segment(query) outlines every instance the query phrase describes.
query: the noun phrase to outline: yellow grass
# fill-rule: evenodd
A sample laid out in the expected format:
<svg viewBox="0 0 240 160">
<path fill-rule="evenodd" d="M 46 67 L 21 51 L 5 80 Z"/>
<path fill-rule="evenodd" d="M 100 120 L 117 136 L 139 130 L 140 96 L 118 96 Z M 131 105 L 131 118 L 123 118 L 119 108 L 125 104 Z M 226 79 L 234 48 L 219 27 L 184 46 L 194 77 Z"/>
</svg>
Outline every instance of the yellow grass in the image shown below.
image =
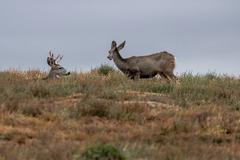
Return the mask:
<svg viewBox="0 0 240 160">
<path fill-rule="evenodd" d="M 233 77 L 211 74 L 194 76 L 190 74 L 185 74 L 180 77 L 180 84 L 168 83 L 156 78 L 136 81 L 129 80 L 123 75 L 115 71 L 108 74 L 101 74 L 97 71 L 86 73 L 74 73 L 70 76 L 57 80 L 40 80 L 46 74 L 39 71 L 20 72 L 16 71 L 0 72 L 0 160 L 14 160 L 67 159 L 73 160 L 82 156 L 84 151 L 90 146 L 97 144 L 111 144 L 117 147 L 127 159 L 142 160 L 142 159 L 153 160 L 189 159 L 194 160 L 207 159 L 240 159 L 240 80 Z"/>
</svg>

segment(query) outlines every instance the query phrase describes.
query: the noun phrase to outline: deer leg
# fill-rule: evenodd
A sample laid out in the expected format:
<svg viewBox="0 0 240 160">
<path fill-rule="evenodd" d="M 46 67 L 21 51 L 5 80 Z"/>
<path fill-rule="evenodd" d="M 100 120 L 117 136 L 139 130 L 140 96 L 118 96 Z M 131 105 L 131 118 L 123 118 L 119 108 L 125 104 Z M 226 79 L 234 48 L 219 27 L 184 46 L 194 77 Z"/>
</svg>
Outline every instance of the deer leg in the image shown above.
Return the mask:
<svg viewBox="0 0 240 160">
<path fill-rule="evenodd" d="M 140 78 L 140 72 L 136 70 L 129 70 L 126 72 L 129 78 L 135 80 L 141 79 Z"/>
<path fill-rule="evenodd" d="M 132 79 L 136 80 L 139 80 L 140 78 L 140 74 L 141 73 L 137 72 L 134 74 L 134 78 Z"/>
<path fill-rule="evenodd" d="M 166 82 L 170 82 L 171 80 L 172 79 L 168 76 L 169 75 L 163 72 L 162 72 L 160 73 L 159 73 L 161 77 L 162 77 L 166 80 L 168 81 Z"/>
<path fill-rule="evenodd" d="M 172 79 L 171 78 L 168 74 L 164 73 L 167 78 L 167 82 L 170 83 Z"/>
<path fill-rule="evenodd" d="M 166 74 L 172 79 L 177 80 L 179 79 L 172 73 L 174 72 L 167 72 Z"/>
<path fill-rule="evenodd" d="M 167 72 L 167 75 L 173 80 L 174 80 L 175 83 L 179 83 L 179 79 L 175 76 L 173 72 Z"/>
<path fill-rule="evenodd" d="M 129 78 L 133 80 L 134 78 L 134 76 L 129 74 L 128 77 Z"/>
<path fill-rule="evenodd" d="M 159 74 L 161 78 L 167 79 L 166 75 L 164 74 L 162 73 L 164 72 L 160 72 Z"/>
<path fill-rule="evenodd" d="M 128 78 L 133 79 L 134 79 L 134 75 L 129 71 L 126 71 L 125 73 Z"/>
</svg>

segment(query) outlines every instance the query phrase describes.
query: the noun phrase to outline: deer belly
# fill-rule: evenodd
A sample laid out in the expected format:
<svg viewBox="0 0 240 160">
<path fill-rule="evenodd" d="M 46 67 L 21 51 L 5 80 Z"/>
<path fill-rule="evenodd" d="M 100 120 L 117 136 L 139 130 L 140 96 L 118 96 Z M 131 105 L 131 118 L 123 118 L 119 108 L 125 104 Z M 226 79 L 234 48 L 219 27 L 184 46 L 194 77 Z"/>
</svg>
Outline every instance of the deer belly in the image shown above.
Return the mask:
<svg viewBox="0 0 240 160">
<path fill-rule="evenodd" d="M 157 72 L 153 72 L 155 73 L 149 73 L 147 74 L 145 73 L 146 74 L 142 73 L 140 74 L 140 78 L 151 78 L 156 76 L 157 74 Z"/>
</svg>

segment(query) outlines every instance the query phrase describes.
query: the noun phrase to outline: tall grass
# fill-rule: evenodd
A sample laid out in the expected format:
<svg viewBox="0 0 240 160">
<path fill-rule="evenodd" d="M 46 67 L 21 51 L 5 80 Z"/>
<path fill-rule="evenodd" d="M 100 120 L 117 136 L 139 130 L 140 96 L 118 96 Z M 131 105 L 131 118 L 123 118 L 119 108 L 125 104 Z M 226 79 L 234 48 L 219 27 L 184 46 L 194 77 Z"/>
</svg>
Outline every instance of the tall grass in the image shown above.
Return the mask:
<svg viewBox="0 0 240 160">
<path fill-rule="evenodd" d="M 29 71 L 25 72 L 11 71 L 0 72 L 0 159 L 6 160 L 11 159 L 37 159 L 94 159 L 94 157 L 109 159 L 116 157 L 124 159 L 125 155 L 131 159 L 147 159 L 151 160 L 160 159 L 215 159 L 239 159 L 240 135 L 240 79 L 233 77 L 211 73 L 204 75 L 194 75 L 190 73 L 182 74 L 179 78 L 179 83 L 167 82 L 158 78 L 136 80 L 131 80 L 118 71 L 111 71 L 101 66 L 99 70 L 88 73 L 73 73 L 69 76 L 56 80 L 41 80 L 46 74 L 39 71 Z"/>
</svg>

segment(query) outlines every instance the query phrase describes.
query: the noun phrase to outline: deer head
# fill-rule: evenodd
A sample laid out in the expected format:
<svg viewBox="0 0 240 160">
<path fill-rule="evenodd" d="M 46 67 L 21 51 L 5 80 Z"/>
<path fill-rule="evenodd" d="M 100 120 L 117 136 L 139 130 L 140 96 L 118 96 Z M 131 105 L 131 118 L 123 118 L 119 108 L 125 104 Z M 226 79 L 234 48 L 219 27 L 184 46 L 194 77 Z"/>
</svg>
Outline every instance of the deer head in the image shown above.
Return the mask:
<svg viewBox="0 0 240 160">
<path fill-rule="evenodd" d="M 109 51 L 109 55 L 106 57 L 110 60 L 112 60 L 114 56 L 114 54 L 119 54 L 119 51 L 123 49 L 125 45 L 126 41 L 125 41 L 118 46 L 117 45 L 116 41 L 112 41 L 111 48 Z"/>
<path fill-rule="evenodd" d="M 58 63 L 62 60 L 63 56 L 58 55 L 55 59 L 54 56 L 54 55 L 50 50 L 49 55 L 49 57 L 47 57 L 47 61 L 48 65 L 52 68 L 51 69 L 47 77 L 47 78 L 52 79 L 59 78 L 63 76 L 70 75 L 70 72 L 66 72 L 68 71 Z"/>
</svg>

